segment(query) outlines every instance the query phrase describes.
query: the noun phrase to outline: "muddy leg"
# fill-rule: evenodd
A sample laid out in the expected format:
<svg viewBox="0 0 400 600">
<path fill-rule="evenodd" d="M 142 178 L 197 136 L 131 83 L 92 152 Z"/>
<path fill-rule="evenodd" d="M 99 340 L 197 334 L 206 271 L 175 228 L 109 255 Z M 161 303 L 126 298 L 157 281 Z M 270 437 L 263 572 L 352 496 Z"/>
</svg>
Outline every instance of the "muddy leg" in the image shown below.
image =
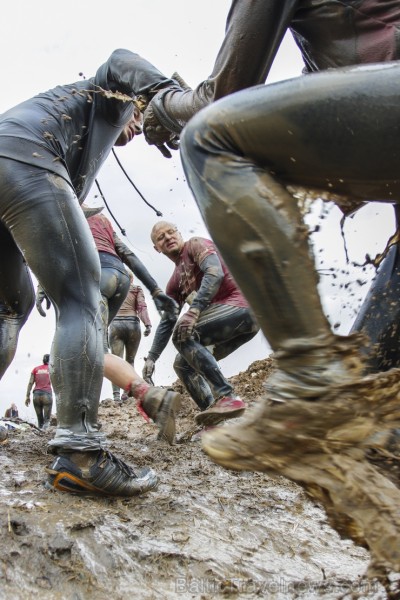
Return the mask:
<svg viewBox="0 0 400 600">
<path fill-rule="evenodd" d="M 321 495 L 325 506 L 341 519 L 349 519 L 357 525 L 353 536 L 365 540 L 377 565 L 385 564 L 396 570 L 400 567 L 400 554 L 394 541 L 400 534 L 399 502 L 400 491 L 364 460 L 364 449 L 354 449 L 376 431 L 399 422 L 398 373 L 390 389 L 382 379 L 373 389 L 376 405 L 373 412 L 367 401 L 371 380 L 360 390 L 362 368 L 357 339 L 334 337 L 323 314 L 316 286 L 317 280 L 308 242 L 308 237 L 295 201 L 282 184 L 276 172 L 302 175 L 298 165 L 306 157 L 317 173 L 304 164 L 311 181 L 319 177 L 318 146 L 306 145 L 303 124 L 296 120 L 296 107 L 275 115 L 269 109 L 269 92 L 258 89 L 236 95 L 201 112 L 189 122 L 181 138 L 182 159 L 188 181 L 207 226 L 236 280 L 249 301 L 259 323 L 276 355 L 278 368 L 268 383 L 269 397 L 280 402 L 271 406 L 266 398 L 242 423 L 205 434 L 202 446 L 215 462 L 232 469 L 275 471 L 306 485 L 327 492 Z M 290 134 L 294 141 L 290 150 L 283 140 L 290 142 Z M 293 99 L 286 97 L 284 104 L 289 106 Z M 287 157 L 293 157 L 293 169 Z"/>
<path fill-rule="evenodd" d="M 376 433 L 387 430 L 387 422 L 398 427 L 400 423 L 400 409 L 399 368 L 389 372 L 370 375 L 352 384 L 333 384 L 320 403 L 293 399 L 287 402 L 257 404 L 240 424 L 215 430 L 203 436 L 203 447 L 214 461 L 228 468 L 238 470 L 276 472 L 301 484 L 315 498 L 322 502 L 336 529 L 369 548 L 372 558 L 371 568 L 386 566 L 394 571 L 400 569 L 400 547 L 398 543 L 400 532 L 400 487 L 396 486 L 365 460 L 365 448 L 374 446 L 379 450 L 387 441 Z"/>
</svg>

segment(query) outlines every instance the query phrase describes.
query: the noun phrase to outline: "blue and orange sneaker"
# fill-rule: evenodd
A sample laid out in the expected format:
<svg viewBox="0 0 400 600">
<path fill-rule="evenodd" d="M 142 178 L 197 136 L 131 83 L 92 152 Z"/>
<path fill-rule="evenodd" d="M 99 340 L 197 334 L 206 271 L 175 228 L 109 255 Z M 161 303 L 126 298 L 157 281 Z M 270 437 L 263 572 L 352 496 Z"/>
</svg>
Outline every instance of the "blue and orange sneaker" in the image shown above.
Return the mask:
<svg viewBox="0 0 400 600">
<path fill-rule="evenodd" d="M 50 468 L 46 469 L 49 476 L 46 487 L 60 491 L 81 494 L 107 496 L 129 497 L 143 494 L 155 488 L 158 482 L 158 478 L 155 472 L 148 467 L 135 472 L 133 468 L 114 456 L 111 452 L 104 450 L 99 450 L 92 452 L 76 452 L 57 456 Z"/>
</svg>

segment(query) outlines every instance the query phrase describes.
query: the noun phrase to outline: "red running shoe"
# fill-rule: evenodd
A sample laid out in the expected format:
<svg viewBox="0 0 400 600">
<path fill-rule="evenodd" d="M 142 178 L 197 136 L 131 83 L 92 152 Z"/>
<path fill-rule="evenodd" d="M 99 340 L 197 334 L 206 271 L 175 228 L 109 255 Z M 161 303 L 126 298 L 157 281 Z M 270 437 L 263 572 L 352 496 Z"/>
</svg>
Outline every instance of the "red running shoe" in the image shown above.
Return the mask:
<svg viewBox="0 0 400 600">
<path fill-rule="evenodd" d="M 195 416 L 195 422 L 200 425 L 205 426 L 213 426 L 225 420 L 239 417 L 244 413 L 246 406 L 244 402 L 238 397 L 222 397 L 215 402 L 212 406 Z"/>
</svg>

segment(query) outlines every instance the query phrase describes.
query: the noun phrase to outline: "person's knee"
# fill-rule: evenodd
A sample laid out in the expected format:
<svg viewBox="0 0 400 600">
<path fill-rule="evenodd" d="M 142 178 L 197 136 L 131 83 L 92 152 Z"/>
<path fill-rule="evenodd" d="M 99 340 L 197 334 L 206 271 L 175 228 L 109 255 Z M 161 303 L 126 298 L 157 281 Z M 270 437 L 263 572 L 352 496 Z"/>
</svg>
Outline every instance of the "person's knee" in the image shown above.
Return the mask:
<svg viewBox="0 0 400 600">
<path fill-rule="evenodd" d="M 0 302 L 0 320 L 6 322 L 13 327 L 14 327 L 19 331 L 26 322 L 33 308 L 34 304 L 34 297 L 31 302 L 28 298 L 22 303 L 16 303 L 11 306 L 8 306 Z"/>
<path fill-rule="evenodd" d="M 200 151 L 209 150 L 213 147 L 220 145 L 222 137 L 216 137 L 216 133 L 221 130 L 224 126 L 218 111 L 212 105 L 205 108 L 194 116 L 185 127 L 180 136 L 180 148 L 184 156 L 192 156 Z"/>
<path fill-rule="evenodd" d="M 71 262 L 69 257 L 61 257 L 63 264 L 58 272 L 53 270 L 48 272 L 43 286 L 54 306 L 58 308 L 60 319 L 76 319 L 78 315 L 90 315 L 90 317 L 96 319 L 100 318 L 99 311 L 99 304 L 102 298 L 99 285 L 100 279 L 100 265 L 97 251 L 94 256 L 89 254 L 76 268 L 76 264 Z M 82 298 L 84 298 L 84 302 L 82 305 Z"/>
<path fill-rule="evenodd" d="M 178 352 L 179 353 L 178 356 L 181 354 L 185 355 L 185 353 L 187 353 L 188 344 L 185 342 L 180 342 L 176 339 L 173 338 L 172 341 L 175 348 Z"/>
<path fill-rule="evenodd" d="M 7 298 L 6 302 L 0 302 L 0 318 L 7 320 L 15 320 L 20 328 L 26 322 L 35 304 L 35 295 L 33 287 L 30 283 L 29 285 L 23 285 L 23 289 L 20 288 L 17 294 L 13 297 Z"/>
<path fill-rule="evenodd" d="M 186 369 L 187 364 L 185 360 L 182 355 L 178 354 L 177 354 L 174 360 L 173 364 L 173 368 L 177 376 L 180 378 L 181 373 Z"/>
</svg>

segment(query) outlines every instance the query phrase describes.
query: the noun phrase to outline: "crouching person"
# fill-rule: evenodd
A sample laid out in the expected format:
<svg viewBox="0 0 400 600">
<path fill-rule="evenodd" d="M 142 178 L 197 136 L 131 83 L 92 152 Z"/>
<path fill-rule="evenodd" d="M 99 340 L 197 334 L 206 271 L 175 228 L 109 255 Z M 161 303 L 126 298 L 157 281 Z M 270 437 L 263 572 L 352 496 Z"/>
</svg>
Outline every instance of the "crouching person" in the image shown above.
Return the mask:
<svg viewBox="0 0 400 600">
<path fill-rule="evenodd" d="M 199 237 L 193 237 L 185 242 L 176 226 L 168 222 L 161 221 L 154 225 L 151 235 L 155 250 L 165 255 L 176 265 L 165 292 L 177 302 L 181 311 L 185 303 L 189 304 L 188 310 L 178 319 L 163 318 L 159 324 L 143 370 L 143 379 L 150 381 L 157 361 L 171 337 L 178 352 L 174 362 L 174 370 L 197 405 L 200 411 L 195 418 L 197 425 L 212 426 L 227 419 L 238 417 L 244 413 L 246 407 L 244 402 L 238 397 L 218 366 L 218 361 L 226 357 L 255 336 L 259 329 L 247 302 L 237 286 L 212 241 Z"/>
</svg>

